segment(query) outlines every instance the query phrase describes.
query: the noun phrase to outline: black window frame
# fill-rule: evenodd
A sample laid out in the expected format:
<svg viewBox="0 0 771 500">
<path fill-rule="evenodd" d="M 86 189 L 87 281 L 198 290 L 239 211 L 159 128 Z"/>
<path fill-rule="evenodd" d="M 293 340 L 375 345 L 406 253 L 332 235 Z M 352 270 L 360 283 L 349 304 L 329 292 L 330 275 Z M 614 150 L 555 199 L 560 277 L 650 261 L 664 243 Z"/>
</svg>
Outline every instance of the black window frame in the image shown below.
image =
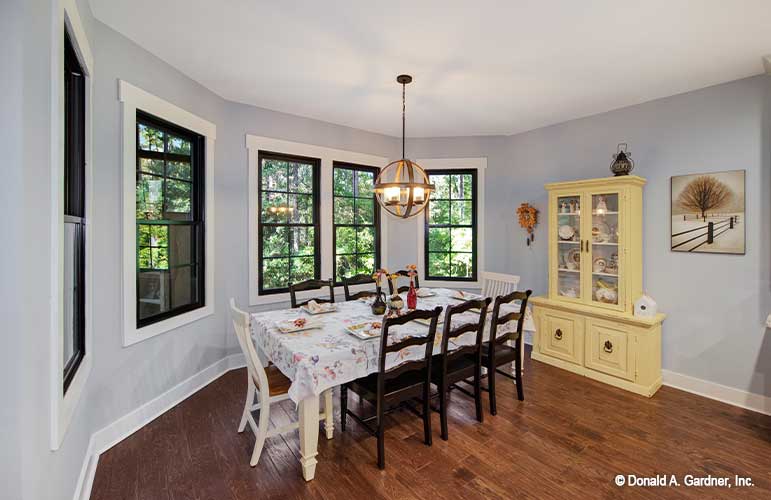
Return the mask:
<svg viewBox="0 0 771 500">
<path fill-rule="evenodd" d="M 429 224 L 430 216 L 430 204 L 435 201 L 450 201 L 450 218 L 452 211 L 452 193 L 449 199 L 435 198 L 433 192 L 425 209 L 424 220 L 424 281 L 472 282 L 477 282 L 479 273 L 478 264 L 478 168 L 464 168 L 462 169 L 433 169 L 425 171 L 430 181 L 431 175 L 471 175 L 472 181 L 472 225 L 442 224 Z M 449 254 L 452 263 L 452 253 L 469 253 L 467 252 L 452 252 L 452 248 L 446 252 L 429 252 L 429 228 L 472 228 L 472 275 L 468 277 L 438 276 L 429 275 L 429 253 Z M 469 201 L 465 198 L 454 201 Z"/>
<path fill-rule="evenodd" d="M 272 151 L 258 150 L 257 174 L 258 172 L 257 184 L 258 209 L 257 214 L 257 236 L 259 240 L 258 271 L 258 295 L 270 295 L 289 292 L 289 285 L 291 281 L 291 266 L 292 258 L 291 251 L 285 256 L 264 257 L 263 227 L 267 226 L 274 227 L 287 227 L 288 238 L 292 237 L 290 227 L 314 227 L 314 275 L 312 279 L 321 279 L 321 234 L 320 215 L 321 159 Z M 264 159 L 311 164 L 313 176 L 312 190 L 313 219 L 312 223 L 268 222 L 263 222 L 262 218 L 263 206 L 263 193 L 280 193 L 288 195 L 295 194 L 307 195 L 308 193 L 291 192 L 288 185 L 286 191 L 264 190 L 262 184 L 262 168 Z M 289 281 L 286 287 L 264 289 L 263 268 L 264 260 L 287 258 L 289 262 Z"/>
<path fill-rule="evenodd" d="M 64 132 L 63 225 L 74 224 L 76 233 L 73 252 L 74 262 L 73 284 L 74 288 L 73 321 L 74 346 L 72 354 L 68 360 L 63 360 L 63 392 L 66 393 L 86 354 L 86 284 L 85 280 L 86 274 L 86 155 L 86 75 L 75 50 L 66 26 L 64 32 Z"/>
<path fill-rule="evenodd" d="M 353 227 L 355 231 L 358 227 L 374 227 L 375 231 L 374 251 L 375 255 L 375 259 L 373 272 L 381 267 L 381 221 L 380 206 L 377 201 L 374 191 L 372 196 L 374 213 L 373 218 L 373 224 L 357 224 L 355 220 L 355 200 L 365 198 L 356 195 L 356 191 L 352 197 L 336 195 L 334 191 L 334 177 L 335 169 L 343 169 L 373 173 L 375 181 L 380 173 L 380 168 L 371 166 L 357 164 L 341 161 L 333 161 L 332 186 L 332 220 L 333 224 L 332 235 L 332 265 L 334 285 L 342 285 L 343 281 L 337 281 L 337 243 L 336 236 L 338 227 Z M 354 224 L 339 224 L 335 222 L 335 198 L 345 198 L 354 199 Z M 350 254 L 339 254 L 342 255 L 367 255 L 372 252 L 357 252 Z M 358 189 L 357 183 L 354 183 L 354 190 Z"/>
<path fill-rule="evenodd" d="M 145 151 L 140 148 L 139 131 L 142 124 L 161 130 L 166 133 L 189 141 L 191 145 L 191 155 L 180 155 L 180 160 L 190 161 L 191 174 L 190 179 L 192 193 L 191 200 L 191 220 L 160 219 L 154 220 L 135 219 L 136 293 L 135 297 L 137 330 L 145 327 L 206 306 L 206 208 L 205 204 L 206 192 L 205 136 L 137 108 L 135 128 L 136 142 L 135 189 L 140 179 L 142 158 L 174 160 L 176 154 L 165 152 L 166 146 L 163 152 Z M 177 267 L 191 267 L 191 278 L 196 280 L 197 301 L 179 306 L 146 318 L 140 318 L 140 274 L 144 271 L 140 268 L 139 235 L 139 227 L 143 225 L 187 225 L 191 227 L 191 238 L 195 239 L 190 249 L 191 255 L 189 264 Z M 169 176 L 164 170 L 163 179 L 184 180 Z M 168 266 L 167 272 L 171 272 L 172 266 Z M 169 304 L 173 303 L 169 297 Z M 164 194 L 166 184 L 164 181 Z"/>
</svg>

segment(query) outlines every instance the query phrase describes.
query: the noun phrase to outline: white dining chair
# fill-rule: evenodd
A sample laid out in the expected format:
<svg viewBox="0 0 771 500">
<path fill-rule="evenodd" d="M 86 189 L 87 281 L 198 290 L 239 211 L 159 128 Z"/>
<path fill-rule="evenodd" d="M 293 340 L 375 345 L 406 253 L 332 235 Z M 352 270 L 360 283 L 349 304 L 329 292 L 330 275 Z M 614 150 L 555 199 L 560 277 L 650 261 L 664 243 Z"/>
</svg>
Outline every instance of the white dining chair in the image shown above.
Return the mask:
<svg viewBox="0 0 771 500">
<path fill-rule="evenodd" d="M 483 279 L 482 290 L 483 297 L 490 297 L 494 302 L 496 297 L 507 295 L 517 290 L 520 276 L 500 273 L 488 272 L 482 272 Z M 524 348 L 520 353 L 522 362 L 520 366 L 524 367 Z M 514 368 L 512 364 L 512 373 L 514 373 Z"/>
<path fill-rule="evenodd" d="M 494 301 L 497 296 L 507 295 L 517 290 L 520 277 L 516 275 L 511 275 L 499 273 L 487 272 L 483 272 L 482 277 L 483 275 L 482 296 L 489 297 Z"/>
<path fill-rule="evenodd" d="M 248 423 L 256 438 L 250 462 L 252 467 L 258 463 L 266 438 L 299 428 L 299 423 L 295 422 L 279 427 L 269 428 L 270 405 L 289 399 L 288 392 L 291 382 L 275 365 L 269 365 L 267 369 L 263 367 L 251 338 L 251 319 L 249 314 L 236 306 L 234 298 L 230 298 L 230 305 L 234 327 L 240 346 L 245 358 L 247 369 L 247 390 L 246 399 L 241 419 L 238 428 L 238 432 L 242 433 Z M 331 439 L 333 424 L 333 414 L 332 389 L 323 392 L 324 400 L 324 410 L 319 416 L 319 420 L 324 420 L 327 437 Z M 259 423 L 255 422 L 252 412 L 259 411 Z M 260 401 L 255 404 L 255 396 Z"/>
</svg>

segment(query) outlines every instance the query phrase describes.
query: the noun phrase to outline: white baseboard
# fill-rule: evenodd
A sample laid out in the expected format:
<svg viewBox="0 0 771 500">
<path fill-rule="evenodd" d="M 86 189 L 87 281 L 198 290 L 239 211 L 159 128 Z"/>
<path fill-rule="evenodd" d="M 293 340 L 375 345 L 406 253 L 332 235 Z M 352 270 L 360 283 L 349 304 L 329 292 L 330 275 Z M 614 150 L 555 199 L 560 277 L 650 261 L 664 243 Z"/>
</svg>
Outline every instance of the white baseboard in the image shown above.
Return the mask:
<svg viewBox="0 0 771 500">
<path fill-rule="evenodd" d="M 167 391 L 120 418 L 92 435 L 78 481 L 73 500 L 89 500 L 94 478 L 100 454 L 120 442 L 196 392 L 229 371 L 245 366 L 243 354 L 233 354 L 216 362 L 173 387 Z"/>
<path fill-rule="evenodd" d="M 711 399 L 743 408 L 767 415 L 771 415 L 771 398 L 763 395 L 752 393 L 667 370 L 662 370 L 663 384 L 678 389 Z"/>
</svg>

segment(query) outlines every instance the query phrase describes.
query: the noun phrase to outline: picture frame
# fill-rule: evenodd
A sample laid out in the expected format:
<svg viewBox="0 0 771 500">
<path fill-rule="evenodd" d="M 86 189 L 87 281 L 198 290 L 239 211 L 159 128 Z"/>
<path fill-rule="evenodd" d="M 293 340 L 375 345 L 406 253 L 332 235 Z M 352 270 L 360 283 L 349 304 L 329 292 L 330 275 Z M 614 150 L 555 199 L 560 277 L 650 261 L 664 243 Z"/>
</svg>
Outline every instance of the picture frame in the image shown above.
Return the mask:
<svg viewBox="0 0 771 500">
<path fill-rule="evenodd" d="M 733 254 L 742 255 L 746 254 L 746 188 L 746 169 L 672 176 L 670 180 L 670 247 L 672 252 Z"/>
</svg>

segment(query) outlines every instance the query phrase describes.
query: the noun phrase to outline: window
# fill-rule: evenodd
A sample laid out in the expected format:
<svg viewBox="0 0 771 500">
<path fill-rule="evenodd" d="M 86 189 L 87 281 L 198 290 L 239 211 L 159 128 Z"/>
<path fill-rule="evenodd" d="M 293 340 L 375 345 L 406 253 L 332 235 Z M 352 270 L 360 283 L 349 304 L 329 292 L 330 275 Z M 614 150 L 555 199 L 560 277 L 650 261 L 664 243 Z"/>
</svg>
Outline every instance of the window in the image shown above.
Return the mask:
<svg viewBox="0 0 771 500">
<path fill-rule="evenodd" d="M 85 278 L 86 220 L 85 216 L 86 180 L 85 145 L 86 94 L 85 73 L 78 59 L 66 29 L 65 28 L 64 53 L 64 208 L 63 219 L 64 223 L 63 288 L 63 391 L 66 392 L 86 353 L 85 328 Z"/>
<path fill-rule="evenodd" d="M 205 306 L 204 237 L 204 185 L 205 181 L 204 138 L 194 132 L 179 127 L 143 112 L 136 111 L 136 301 L 136 320 L 138 328 Z"/>
<path fill-rule="evenodd" d="M 378 168 L 335 162 L 333 170 L 333 236 L 335 283 L 342 283 L 343 278 L 359 274 L 372 274 L 380 265 L 380 216 L 373 189 L 379 170 Z"/>
<path fill-rule="evenodd" d="M 320 277 L 319 179 L 320 175 L 320 160 L 311 158 L 260 151 L 258 156 L 259 172 L 259 221 L 258 232 L 260 240 L 259 269 L 259 294 L 279 293 L 288 291 L 289 284 Z"/>
<path fill-rule="evenodd" d="M 426 280 L 477 281 L 477 169 L 453 169 L 451 170 L 432 170 L 428 172 L 430 182 L 436 185 L 436 191 L 432 193 L 426 213 L 424 254 Z"/>
</svg>

